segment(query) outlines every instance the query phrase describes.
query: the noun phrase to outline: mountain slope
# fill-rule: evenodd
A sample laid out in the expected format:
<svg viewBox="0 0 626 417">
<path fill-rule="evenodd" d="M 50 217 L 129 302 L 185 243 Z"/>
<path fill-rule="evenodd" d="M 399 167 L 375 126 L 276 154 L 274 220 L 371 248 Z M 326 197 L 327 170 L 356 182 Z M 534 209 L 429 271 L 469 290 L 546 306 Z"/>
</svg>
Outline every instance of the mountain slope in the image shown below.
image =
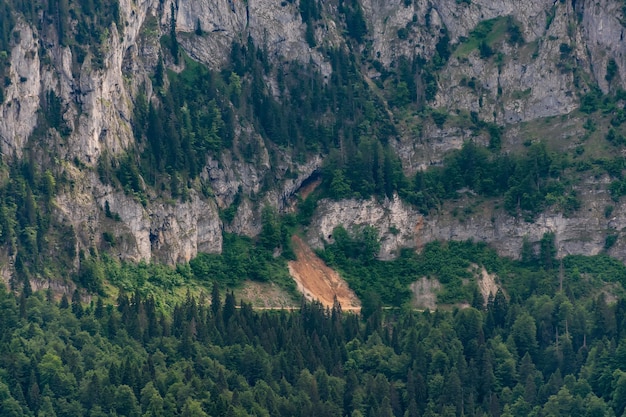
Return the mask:
<svg viewBox="0 0 626 417">
<path fill-rule="evenodd" d="M 64 0 L 24 3 L 2 0 L 0 62 L 5 81 L 0 94 L 0 134 L 3 157 L 3 274 L 7 280 L 16 274 L 48 279 L 79 271 L 83 261 L 106 253 L 127 260 L 189 261 L 199 252 L 220 253 L 224 232 L 256 236 L 264 230 L 264 206 L 285 214 L 299 186 L 322 176 L 322 190 L 304 222 L 308 240 L 319 249 L 340 223 L 348 230 L 374 224 L 381 238 L 381 258 L 395 257 L 400 247 L 420 247 L 431 240 L 476 239 L 492 243 L 504 255 L 518 257 L 525 241 L 538 250 L 543 235 L 555 235 L 557 255 L 609 253 L 623 260 L 626 256 L 620 233 L 626 220 L 622 201 L 624 86 L 626 82 L 622 1 L 526 2 L 523 7 L 513 1 L 303 1 L 295 2 L 194 0 L 185 2 L 127 1 L 68 2 Z"/>
</svg>

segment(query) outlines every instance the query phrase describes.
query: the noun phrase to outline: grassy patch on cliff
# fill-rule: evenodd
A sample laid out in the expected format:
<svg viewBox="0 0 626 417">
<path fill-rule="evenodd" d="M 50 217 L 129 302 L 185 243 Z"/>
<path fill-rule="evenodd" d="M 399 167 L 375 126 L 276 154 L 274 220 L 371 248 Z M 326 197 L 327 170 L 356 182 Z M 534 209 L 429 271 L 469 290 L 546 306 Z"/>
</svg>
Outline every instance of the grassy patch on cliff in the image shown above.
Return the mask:
<svg viewBox="0 0 626 417">
<path fill-rule="evenodd" d="M 481 22 L 470 32 L 469 37 L 462 39 L 452 55 L 455 58 L 465 58 L 472 52 L 477 49 L 486 48 L 492 48 L 498 42 L 504 39 L 509 27 L 509 19 L 506 17 L 497 17 L 497 18 L 486 20 Z M 481 55 L 490 55 L 486 49 L 483 52 L 481 49 Z"/>
<path fill-rule="evenodd" d="M 283 299 L 291 297 L 294 302 L 298 298 L 294 282 L 289 275 L 286 258 L 282 256 L 274 256 L 273 251 L 249 238 L 225 233 L 222 254 L 211 254 L 201 253 L 188 263 L 175 265 L 175 267 L 154 263 L 141 262 L 137 263 L 122 262 L 105 255 L 83 259 L 80 270 L 76 277 L 77 284 L 87 290 L 116 298 L 120 292 L 129 293 L 137 292 L 144 296 L 152 296 L 157 301 L 158 307 L 166 310 L 172 305 L 185 299 L 188 292 L 193 295 L 209 294 L 214 283 L 218 284 L 221 288 L 240 289 L 248 280 L 278 288 L 273 292 L 280 292 Z"/>
</svg>

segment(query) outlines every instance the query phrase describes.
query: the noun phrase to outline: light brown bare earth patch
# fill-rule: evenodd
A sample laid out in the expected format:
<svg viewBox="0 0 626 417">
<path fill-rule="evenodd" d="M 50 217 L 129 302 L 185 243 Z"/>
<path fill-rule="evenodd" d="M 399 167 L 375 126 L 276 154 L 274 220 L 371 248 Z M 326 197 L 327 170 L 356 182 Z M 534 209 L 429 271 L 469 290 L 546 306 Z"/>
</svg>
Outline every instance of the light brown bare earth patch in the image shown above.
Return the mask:
<svg viewBox="0 0 626 417">
<path fill-rule="evenodd" d="M 283 309 L 290 310 L 299 307 L 299 302 L 292 297 L 291 295 L 274 283 L 262 283 L 251 281 L 246 281 L 241 288 L 235 290 L 235 298 L 251 304 L 254 309 Z"/>
<path fill-rule="evenodd" d="M 496 274 L 489 274 L 484 266 L 479 267 L 478 265 L 472 263 L 471 267 L 474 268 L 475 273 L 477 276 L 477 283 L 484 300 L 484 304 L 485 306 L 490 295 L 494 297 L 498 291 L 500 287 L 496 284 Z"/>
<path fill-rule="evenodd" d="M 414 308 L 421 310 L 435 310 L 437 307 L 437 293 L 441 288 L 440 282 L 435 278 L 422 277 L 410 285 L 410 287 L 414 295 L 412 304 Z"/>
<path fill-rule="evenodd" d="M 292 241 L 293 247 L 297 260 L 288 262 L 289 271 L 292 277 L 296 282 L 298 290 L 309 300 L 317 300 L 327 307 L 332 307 L 335 296 L 344 311 L 360 311 L 361 308 L 360 301 L 337 272 L 327 266 L 311 249 L 299 236 L 293 236 Z"/>
<path fill-rule="evenodd" d="M 414 308 L 421 310 L 434 310 L 438 308 L 447 307 L 437 304 L 437 293 L 441 290 L 442 285 L 436 277 L 422 277 L 410 285 L 410 288 L 413 293 L 413 297 L 412 304 Z M 497 276 L 494 274 L 489 274 L 485 267 L 474 264 L 470 264 L 470 271 L 475 276 L 476 282 L 484 299 L 484 304 L 486 305 L 489 295 L 495 296 L 500 287 L 497 283 Z M 466 308 L 470 306 L 467 302 L 463 302 L 447 306 L 450 307 Z"/>
</svg>

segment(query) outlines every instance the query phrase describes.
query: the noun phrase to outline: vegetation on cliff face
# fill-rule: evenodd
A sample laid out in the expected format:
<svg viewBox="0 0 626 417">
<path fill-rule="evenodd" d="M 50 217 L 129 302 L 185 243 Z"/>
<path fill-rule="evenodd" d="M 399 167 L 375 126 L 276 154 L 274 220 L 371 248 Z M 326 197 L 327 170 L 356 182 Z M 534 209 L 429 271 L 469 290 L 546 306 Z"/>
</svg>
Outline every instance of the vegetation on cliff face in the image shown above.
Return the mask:
<svg viewBox="0 0 626 417">
<path fill-rule="evenodd" d="M 101 183 L 126 191 L 145 207 L 161 202 L 189 201 L 193 195 L 214 199 L 218 185 L 207 169 L 208 159 L 222 163 L 221 156 L 228 153 L 230 161 L 246 163 L 257 169 L 259 187 L 247 184 L 251 179 L 229 179 L 230 194 L 220 196 L 222 220 L 230 225 L 242 200 L 251 201 L 258 213 L 280 184 L 293 178 L 298 165 L 322 154 L 320 198 L 391 198 L 395 193 L 427 215 L 442 210 L 445 201 L 456 199 L 460 194 L 491 200 L 510 215 L 532 222 L 544 210 L 571 215 L 581 207 L 579 186 L 585 175 L 610 176 L 609 194 L 617 203 L 625 192 L 622 158 L 617 151 L 624 145 L 624 95 L 620 87 L 620 63 L 613 58 L 606 63 L 606 95 L 598 86 L 601 81 L 578 70 L 562 68 L 564 74 L 572 71 L 581 107 L 571 117 L 584 120 L 584 135 L 574 144 L 532 133 L 541 122 L 508 125 L 482 111 L 490 92 L 481 80 L 467 74 L 459 83 L 468 95 L 479 94 L 478 109 L 436 108 L 439 90 L 453 79 L 448 66 L 469 59 L 502 69 L 534 47 L 524 39 L 524 24 L 507 15 L 483 20 L 457 40 L 434 16 L 434 9 L 414 18 L 396 34 L 401 42 L 410 39 L 421 24 L 433 37 L 431 50 L 399 55 L 387 65 L 373 51 L 374 34 L 363 5 L 356 1 L 339 1 L 334 22 L 345 30 L 339 42 L 319 42 L 319 32 L 329 10 L 317 0 L 299 2 L 294 10 L 306 26 L 306 42 L 324 61 L 283 61 L 249 32 L 233 39 L 222 67 L 209 69 L 183 48 L 188 37 L 200 41 L 208 36 L 198 22 L 193 33 L 180 33 L 176 3 L 154 5 L 147 12 L 138 44 L 147 56 L 120 55 L 125 82 L 134 92 L 131 120 L 124 120 L 135 141 L 123 150 L 103 149 L 94 165 Z M 92 216 L 101 219 L 96 236 L 71 236 L 82 232 L 55 221 L 55 195 L 73 192 L 75 177 L 67 172 L 91 172 L 79 156 L 64 166 L 55 163 L 67 138 L 76 133 L 76 114 L 84 111 L 77 86 L 72 96 L 51 82 L 41 93 L 39 118 L 20 161 L 3 154 L 6 178 L 3 184 L 3 241 L 7 242 L 7 262 L 14 262 L 24 274 L 45 278 L 71 271 L 86 259 L 97 258 L 122 239 L 120 216 L 101 206 Z M 69 47 L 75 81 L 109 70 L 103 66 L 114 37 L 123 36 L 130 15 L 114 0 L 16 2 L 2 0 L 0 19 L 0 70 L 4 76 L 3 89 L 18 81 L 10 77 L 11 50 L 20 44 L 19 24 L 30 25 L 36 33 L 37 52 L 43 68 L 54 70 L 59 60 L 51 55 Z M 431 160 L 429 166 L 418 170 L 407 166 L 406 141 L 429 142 L 428 129 L 443 136 L 461 131 L 465 144 Z M 498 91 L 499 106 L 505 108 L 509 100 L 524 100 L 532 96 L 532 89 L 514 92 Z M 577 44 L 561 42 L 559 60 L 564 65 L 574 60 Z M 301 207 L 300 219 L 305 226 L 315 209 L 314 200 Z M 141 83 L 133 83 L 134 67 L 144 70 Z M 46 265 L 46 260 L 57 257 L 61 266 Z"/>
<path fill-rule="evenodd" d="M 379 244 L 376 231 L 367 227 L 357 231 L 336 230 L 321 256 L 340 271 L 364 302 L 364 321 L 306 304 L 300 313 L 253 313 L 247 305 L 235 310 L 232 295 L 222 307 L 215 296 L 211 308 L 189 296 L 170 316 L 161 310 L 188 284 L 198 293 L 214 281 L 232 288 L 245 279 L 275 282 L 293 292 L 285 266 L 290 257 L 289 236 L 308 226 L 318 198 L 389 198 L 396 194 L 428 216 L 461 194 L 492 202 L 510 215 L 531 222 L 546 209 L 568 216 L 580 209 L 579 186 L 583 178 L 595 177 L 617 205 L 626 191 L 624 147 L 626 113 L 618 62 L 607 60 L 604 94 L 592 77 L 575 67 L 574 45 L 562 41 L 557 58 L 563 76 L 572 77 L 581 106 L 569 116 L 579 121 L 581 133 L 573 144 L 541 131 L 547 120 L 511 126 L 483 114 L 490 96 L 482 81 L 468 75 L 458 85 L 479 97 L 477 110 L 434 107 L 450 60 L 481 60 L 498 68 L 539 44 L 525 44 L 520 26 L 511 16 L 483 21 L 455 44 L 444 26 L 435 33 L 432 54 L 399 57 L 386 66 L 370 50 L 372 37 L 359 1 L 339 1 L 337 23 L 346 31 L 341 43 L 317 45 L 316 34 L 326 12 L 319 1 L 298 2 L 308 45 L 321 54 L 329 68 L 314 62 L 281 62 L 250 36 L 233 41 L 224 67 L 211 69 L 191 58 L 178 42 L 174 4 L 148 19 L 157 38 L 154 64 L 134 99 L 131 126 L 135 143 L 117 154 L 105 150 L 92 168 L 78 158 L 59 165 L 60 151 L 75 127 L 70 107 L 82 112 L 80 99 L 61 95 L 60 88 L 48 84 L 41 95 L 38 121 L 21 158 L 3 154 L 0 169 L 0 241 L 3 261 L 14 270 L 8 287 L 20 296 L 2 293 L 2 351 L 10 355 L 0 375 L 0 398 L 5 415 L 84 415 L 217 415 L 260 414 L 397 415 L 476 414 L 549 415 L 558 406 L 570 413 L 623 414 L 626 378 L 615 358 L 623 353 L 624 300 L 608 305 L 601 294 L 622 292 L 624 267 L 605 256 L 555 258 L 554 236 L 547 234 L 536 246 L 526 245 L 519 262 L 498 258 L 488 246 L 454 242 L 427 244 L 420 255 L 404 250 L 393 263 L 376 260 Z M 186 202 L 192 194 L 214 199 L 213 181 L 205 168 L 209 157 L 216 161 L 224 154 L 257 167 L 268 165 L 257 192 L 238 192 L 231 206 L 222 208 L 221 221 L 232 224 L 243 199 L 261 208 L 280 182 L 295 177 L 292 168 L 322 154 L 321 187 L 291 214 L 263 210 L 260 236 L 248 239 L 225 232 L 222 255 L 203 255 L 175 269 L 154 265 L 121 263 L 107 254 L 122 244 L 118 231 L 121 217 L 104 204 L 99 228 L 90 239 L 78 239 L 75 229 L 56 217 L 55 196 L 75 190 L 73 171 L 95 174 L 102 183 L 135 196 L 141 204 Z M 10 84 L 11 51 L 21 40 L 17 24 L 33 25 L 42 67 L 54 68 L 49 44 L 72 51 L 71 71 L 78 80 L 82 71 L 104 71 L 109 39 L 125 30 L 117 0 L 26 2 L 1 0 L 0 11 L 0 105 Z M 465 143 L 421 171 L 403 167 L 401 138 L 428 142 L 427 129 L 443 134 L 464 131 Z M 408 306 L 411 294 L 407 286 L 424 275 L 442 282 L 439 303 L 469 303 L 470 309 L 421 315 L 407 311 L 381 314 L 380 305 Z M 31 292 L 31 280 L 64 280 L 78 287 L 71 310 Z M 483 301 L 467 268 L 474 262 L 499 275 L 508 294 Z M 102 298 L 122 291 L 116 306 L 81 306 L 80 295 L 97 294 Z M 396 34 L 403 41 L 418 23 L 417 17 Z M 605 250 L 620 242 L 617 230 L 606 238 Z M 533 90 L 511 92 L 512 100 L 525 100 Z M 268 339 L 256 336 L 252 329 L 270 332 Z M 191 36 L 206 36 L 199 25 Z M 137 352 L 129 356 L 124 345 L 132 345 Z M 495 96 L 505 106 L 501 88 Z"/>
<path fill-rule="evenodd" d="M 561 42 L 558 69 L 572 77 L 581 106 L 568 116 L 579 121 L 581 134 L 570 144 L 541 130 L 559 118 L 513 126 L 487 120 L 482 109 L 492 99 L 478 78 L 466 76 L 459 86 L 478 96 L 478 110 L 434 108 L 448 63 L 473 59 L 499 68 L 538 45 L 524 42 L 521 25 L 510 16 L 484 20 L 454 44 L 445 26 L 435 31 L 432 54 L 401 57 L 385 66 L 371 50 L 373 35 L 362 4 L 354 0 L 338 2 L 336 22 L 346 33 L 338 44 L 317 43 L 327 13 L 321 1 L 299 1 L 297 11 L 305 26 L 306 43 L 327 62 L 282 62 L 250 37 L 234 40 L 224 67 L 211 69 L 191 58 L 178 38 L 175 4 L 161 2 L 149 19 L 158 38 L 154 66 L 134 98 L 132 120 L 125 121 L 136 142 L 114 154 L 105 149 L 91 167 L 78 158 L 57 164 L 75 125 L 73 111 L 83 111 L 78 89 L 69 94 L 51 83 L 42 92 L 37 124 L 20 157 L 3 154 L 0 169 L 0 261 L 12 271 L 7 290 L 0 284 L 0 416 L 357 416 L 622 416 L 626 407 L 626 267 L 606 255 L 556 257 L 555 235 L 547 232 L 539 242 L 525 242 L 519 261 L 501 258 L 488 245 L 469 242 L 436 242 L 425 245 L 419 254 L 403 250 L 395 261 L 383 262 L 376 258 L 380 245 L 376 229 L 367 226 L 355 231 L 336 228 L 320 256 L 342 274 L 364 303 L 360 317 L 302 302 L 299 311 L 256 311 L 227 292 L 247 279 L 276 284 L 295 294 L 285 263 L 293 257 L 289 237 L 310 225 L 319 198 L 389 198 L 396 194 L 429 216 L 460 195 L 495 201 L 509 215 L 531 223 L 545 209 L 571 216 L 581 207 L 577 189 L 583 178 L 595 177 L 617 205 L 626 193 L 625 160 L 619 153 L 626 144 L 625 109 L 618 62 L 611 58 L 606 65 L 606 94 L 576 63 L 575 44 Z M 73 227 L 59 220 L 56 196 L 74 195 L 76 171 L 133 196 L 144 206 L 188 201 L 191 195 L 215 198 L 215 181 L 205 169 L 209 158 L 219 163 L 225 154 L 256 167 L 266 166 L 258 192 L 244 194 L 240 185 L 231 207 L 222 207 L 221 224 L 233 225 L 243 199 L 263 207 L 279 183 L 298 175 L 289 169 L 322 154 L 321 186 L 291 213 L 279 213 L 269 205 L 259 210 L 260 234 L 252 239 L 224 232 L 222 254 L 203 254 L 174 268 L 152 263 L 124 263 L 109 254 L 126 244 L 117 231 L 122 219 L 107 202 L 92 216 L 103 219 L 91 239 L 80 239 Z M 71 73 L 80 81 L 84 71 L 104 71 L 110 40 L 125 31 L 117 0 L 0 1 L 0 106 L 12 82 L 28 83 L 28 78 L 11 80 L 12 49 L 20 43 L 20 23 L 35 28 L 38 55 L 46 71 L 55 67 L 48 47 L 71 50 Z M 421 171 L 406 168 L 401 142 L 408 137 L 428 142 L 430 132 L 464 132 L 465 143 Z M 409 284 L 424 277 L 441 282 L 437 302 L 446 307 L 430 313 L 412 310 Z M 503 290 L 484 298 L 470 269 L 475 264 L 498 276 Z M 62 281 L 71 289 L 58 303 L 52 290 L 33 292 L 34 284 Z M 519 101 L 532 95 L 531 89 L 505 93 L 498 85 L 496 101 L 503 109 L 506 94 Z M 396 34 L 405 41 L 423 16 L 417 16 Z M 606 237 L 605 252 L 620 243 L 617 229 Z M 605 206 L 603 216 L 610 219 L 614 206 Z M 193 36 L 206 36 L 198 22 Z M 555 20 L 555 3 L 545 27 Z"/>
</svg>

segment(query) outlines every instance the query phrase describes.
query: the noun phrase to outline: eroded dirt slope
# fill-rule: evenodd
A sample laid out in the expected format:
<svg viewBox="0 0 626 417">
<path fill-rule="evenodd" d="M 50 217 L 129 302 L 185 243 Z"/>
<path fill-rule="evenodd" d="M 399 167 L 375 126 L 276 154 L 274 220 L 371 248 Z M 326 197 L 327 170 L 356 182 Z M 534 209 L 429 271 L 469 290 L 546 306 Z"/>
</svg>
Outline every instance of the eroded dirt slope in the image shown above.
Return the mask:
<svg viewBox="0 0 626 417">
<path fill-rule="evenodd" d="M 496 274 L 489 274 L 484 267 L 480 267 L 480 276 L 477 276 L 477 283 L 479 287 L 481 293 L 484 299 L 485 306 L 490 295 L 495 297 L 495 296 L 498 291 L 499 287 L 496 282 Z M 477 265 L 472 265 L 477 268 Z"/>
<path fill-rule="evenodd" d="M 332 307 L 335 296 L 339 302 L 343 310 L 360 311 L 360 301 L 337 272 L 327 266 L 311 249 L 299 236 L 293 236 L 292 240 L 293 248 L 297 258 L 297 261 L 290 261 L 288 265 L 290 273 L 297 284 L 298 290 L 302 292 L 305 297 L 310 300 L 319 300 L 324 306 Z"/>
</svg>

